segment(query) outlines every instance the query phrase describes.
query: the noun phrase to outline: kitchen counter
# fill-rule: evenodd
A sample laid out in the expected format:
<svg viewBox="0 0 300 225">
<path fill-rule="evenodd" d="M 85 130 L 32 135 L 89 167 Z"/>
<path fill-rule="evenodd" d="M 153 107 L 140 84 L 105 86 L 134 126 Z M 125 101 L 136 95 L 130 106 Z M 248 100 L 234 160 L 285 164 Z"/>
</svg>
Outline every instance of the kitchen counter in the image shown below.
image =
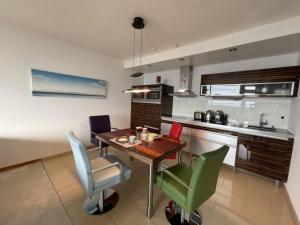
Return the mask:
<svg viewBox="0 0 300 225">
<path fill-rule="evenodd" d="M 232 132 L 257 136 L 282 140 L 294 139 L 294 135 L 288 131 L 283 129 L 277 129 L 274 131 L 264 131 L 237 126 L 233 124 L 224 125 L 209 123 L 202 122 L 200 121 L 196 121 L 191 117 L 176 116 L 168 117 L 163 117 L 165 116 L 161 117 L 162 121 L 177 122 L 184 124 L 202 127 L 216 129 Z"/>
</svg>

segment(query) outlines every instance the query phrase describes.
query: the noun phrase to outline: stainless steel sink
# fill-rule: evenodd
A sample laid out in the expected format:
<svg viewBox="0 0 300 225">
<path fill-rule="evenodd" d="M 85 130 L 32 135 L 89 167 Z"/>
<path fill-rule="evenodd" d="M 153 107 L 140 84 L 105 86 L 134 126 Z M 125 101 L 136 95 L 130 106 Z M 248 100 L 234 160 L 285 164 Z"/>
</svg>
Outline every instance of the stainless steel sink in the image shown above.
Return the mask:
<svg viewBox="0 0 300 225">
<path fill-rule="evenodd" d="M 266 131 L 275 132 L 276 130 L 276 128 L 272 127 L 268 127 L 258 126 L 252 125 L 248 125 L 249 130 L 250 129 L 253 129 L 262 131 Z"/>
</svg>

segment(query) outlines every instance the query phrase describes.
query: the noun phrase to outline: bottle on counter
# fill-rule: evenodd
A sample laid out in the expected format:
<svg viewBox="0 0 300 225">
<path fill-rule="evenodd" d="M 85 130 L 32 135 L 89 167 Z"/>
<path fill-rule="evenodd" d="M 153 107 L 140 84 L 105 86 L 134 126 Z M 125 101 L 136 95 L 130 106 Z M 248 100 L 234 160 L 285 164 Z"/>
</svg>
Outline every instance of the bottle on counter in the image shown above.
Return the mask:
<svg viewBox="0 0 300 225">
<path fill-rule="evenodd" d="M 148 133 L 147 128 L 143 128 L 143 130 L 141 134 L 141 140 L 144 141 L 148 140 Z"/>
</svg>

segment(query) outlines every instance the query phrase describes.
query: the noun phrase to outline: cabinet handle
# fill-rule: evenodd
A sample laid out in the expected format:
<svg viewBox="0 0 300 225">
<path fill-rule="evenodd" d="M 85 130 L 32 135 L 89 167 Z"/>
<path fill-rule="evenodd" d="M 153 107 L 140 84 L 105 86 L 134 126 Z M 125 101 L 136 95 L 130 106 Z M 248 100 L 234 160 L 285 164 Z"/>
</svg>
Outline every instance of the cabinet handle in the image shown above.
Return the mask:
<svg viewBox="0 0 300 225">
<path fill-rule="evenodd" d="M 248 155 L 247 160 L 251 160 L 251 151 L 247 151 Z"/>
</svg>

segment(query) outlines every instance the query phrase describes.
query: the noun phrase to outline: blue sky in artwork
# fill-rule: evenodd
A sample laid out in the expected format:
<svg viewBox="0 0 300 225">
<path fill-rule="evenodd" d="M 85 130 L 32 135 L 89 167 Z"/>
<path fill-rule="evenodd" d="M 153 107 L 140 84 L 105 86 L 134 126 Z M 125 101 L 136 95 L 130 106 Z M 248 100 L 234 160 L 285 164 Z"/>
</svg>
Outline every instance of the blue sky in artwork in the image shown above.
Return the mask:
<svg viewBox="0 0 300 225">
<path fill-rule="evenodd" d="M 32 70 L 32 90 L 35 91 L 55 93 L 62 93 L 66 94 L 68 93 L 88 95 L 102 95 L 100 96 L 106 95 L 106 88 L 107 82 L 103 80 L 99 80 L 95 79 L 82 77 L 51 72 L 33 69 Z"/>
</svg>

